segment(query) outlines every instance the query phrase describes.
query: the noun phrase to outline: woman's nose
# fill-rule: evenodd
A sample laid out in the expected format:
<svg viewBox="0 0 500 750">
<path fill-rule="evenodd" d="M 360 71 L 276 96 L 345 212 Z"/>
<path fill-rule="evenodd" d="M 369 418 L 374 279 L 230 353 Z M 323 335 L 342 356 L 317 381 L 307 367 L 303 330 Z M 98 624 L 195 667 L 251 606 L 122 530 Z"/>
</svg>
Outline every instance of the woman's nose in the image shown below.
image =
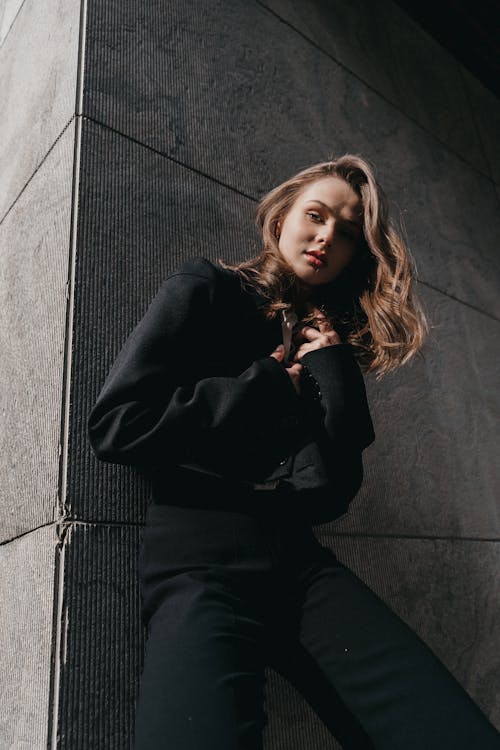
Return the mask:
<svg viewBox="0 0 500 750">
<path fill-rule="evenodd" d="M 318 235 L 318 239 L 327 246 L 331 244 L 335 237 L 336 231 L 334 222 L 328 222 L 322 226 Z"/>
</svg>

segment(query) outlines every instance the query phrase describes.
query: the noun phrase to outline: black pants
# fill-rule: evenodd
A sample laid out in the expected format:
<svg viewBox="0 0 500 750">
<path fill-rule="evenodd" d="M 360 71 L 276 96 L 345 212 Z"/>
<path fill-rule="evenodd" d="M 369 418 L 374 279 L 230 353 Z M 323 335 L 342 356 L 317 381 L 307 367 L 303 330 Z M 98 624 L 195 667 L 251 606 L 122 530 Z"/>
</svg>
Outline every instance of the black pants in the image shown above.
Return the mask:
<svg viewBox="0 0 500 750">
<path fill-rule="evenodd" d="M 191 507 L 213 498 L 213 487 L 185 489 L 165 505 L 150 505 L 141 549 L 140 572 L 144 622 L 149 626 L 136 717 L 135 750 L 258 750 L 262 747 L 262 731 L 267 719 L 263 707 L 265 666 L 271 666 L 293 683 L 346 750 L 376 748 L 396 750 L 499 750 L 500 735 L 446 668 L 417 635 L 329 550 L 320 545 L 288 495 L 275 490 L 236 494 L 228 488 L 217 495 L 217 507 Z"/>
</svg>

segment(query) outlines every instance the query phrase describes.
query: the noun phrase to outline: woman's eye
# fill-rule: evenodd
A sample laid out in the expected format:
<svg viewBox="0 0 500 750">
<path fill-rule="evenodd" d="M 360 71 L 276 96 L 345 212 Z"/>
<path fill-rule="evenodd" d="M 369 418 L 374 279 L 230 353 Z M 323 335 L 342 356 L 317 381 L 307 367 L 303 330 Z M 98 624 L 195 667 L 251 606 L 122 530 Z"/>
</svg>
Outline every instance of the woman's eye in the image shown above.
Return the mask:
<svg viewBox="0 0 500 750">
<path fill-rule="evenodd" d="M 307 215 L 311 217 L 314 221 L 321 220 L 321 216 L 317 213 L 312 211 L 308 212 L 307 211 Z"/>
</svg>

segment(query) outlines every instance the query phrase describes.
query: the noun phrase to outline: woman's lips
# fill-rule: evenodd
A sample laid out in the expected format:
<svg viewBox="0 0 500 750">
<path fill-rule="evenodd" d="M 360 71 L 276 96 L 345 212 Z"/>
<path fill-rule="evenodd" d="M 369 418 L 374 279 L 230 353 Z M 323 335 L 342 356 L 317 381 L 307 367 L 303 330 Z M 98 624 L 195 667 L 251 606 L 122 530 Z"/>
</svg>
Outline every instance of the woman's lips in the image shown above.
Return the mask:
<svg viewBox="0 0 500 750">
<path fill-rule="evenodd" d="M 327 265 L 326 260 L 326 255 L 324 252 L 311 250 L 313 251 L 306 251 L 307 258 L 312 265 L 317 268 L 323 267 Z"/>
</svg>

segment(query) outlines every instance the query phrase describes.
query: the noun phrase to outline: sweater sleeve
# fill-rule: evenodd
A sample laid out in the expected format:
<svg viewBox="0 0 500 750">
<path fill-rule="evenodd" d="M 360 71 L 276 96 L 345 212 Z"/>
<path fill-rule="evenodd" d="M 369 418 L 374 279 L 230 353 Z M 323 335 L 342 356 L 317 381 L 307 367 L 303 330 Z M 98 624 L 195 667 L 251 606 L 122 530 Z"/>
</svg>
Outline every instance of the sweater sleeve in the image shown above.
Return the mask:
<svg viewBox="0 0 500 750">
<path fill-rule="evenodd" d="M 283 366 L 270 356 L 255 360 L 246 370 L 233 377 L 220 376 L 204 377 L 215 340 L 224 336 L 223 320 L 213 312 L 217 284 L 215 278 L 189 273 L 177 273 L 166 279 L 142 319 L 127 339 L 112 367 L 88 419 L 88 436 L 95 455 L 102 461 L 148 468 L 194 461 L 214 471 L 228 470 L 236 473 L 249 471 L 265 435 L 273 436 L 273 425 L 299 411 L 299 399 Z M 230 348 L 231 341 L 222 344 Z"/>
<path fill-rule="evenodd" d="M 303 366 L 303 397 L 309 420 L 310 428 L 322 457 L 322 464 L 326 473 L 324 488 L 303 492 L 303 503 L 312 524 L 326 523 L 345 514 L 361 486 L 364 474 L 362 456 L 363 450 L 374 441 L 375 435 L 367 401 L 363 377 L 349 345 L 339 344 L 311 351 L 300 359 Z"/>
<path fill-rule="evenodd" d="M 351 346 L 347 344 L 338 344 L 310 351 L 302 357 L 301 362 L 304 365 L 307 389 L 320 410 L 323 424 L 329 439 L 337 443 L 346 442 L 363 450 L 376 439 L 367 400 L 363 376 L 353 354 Z"/>
</svg>

